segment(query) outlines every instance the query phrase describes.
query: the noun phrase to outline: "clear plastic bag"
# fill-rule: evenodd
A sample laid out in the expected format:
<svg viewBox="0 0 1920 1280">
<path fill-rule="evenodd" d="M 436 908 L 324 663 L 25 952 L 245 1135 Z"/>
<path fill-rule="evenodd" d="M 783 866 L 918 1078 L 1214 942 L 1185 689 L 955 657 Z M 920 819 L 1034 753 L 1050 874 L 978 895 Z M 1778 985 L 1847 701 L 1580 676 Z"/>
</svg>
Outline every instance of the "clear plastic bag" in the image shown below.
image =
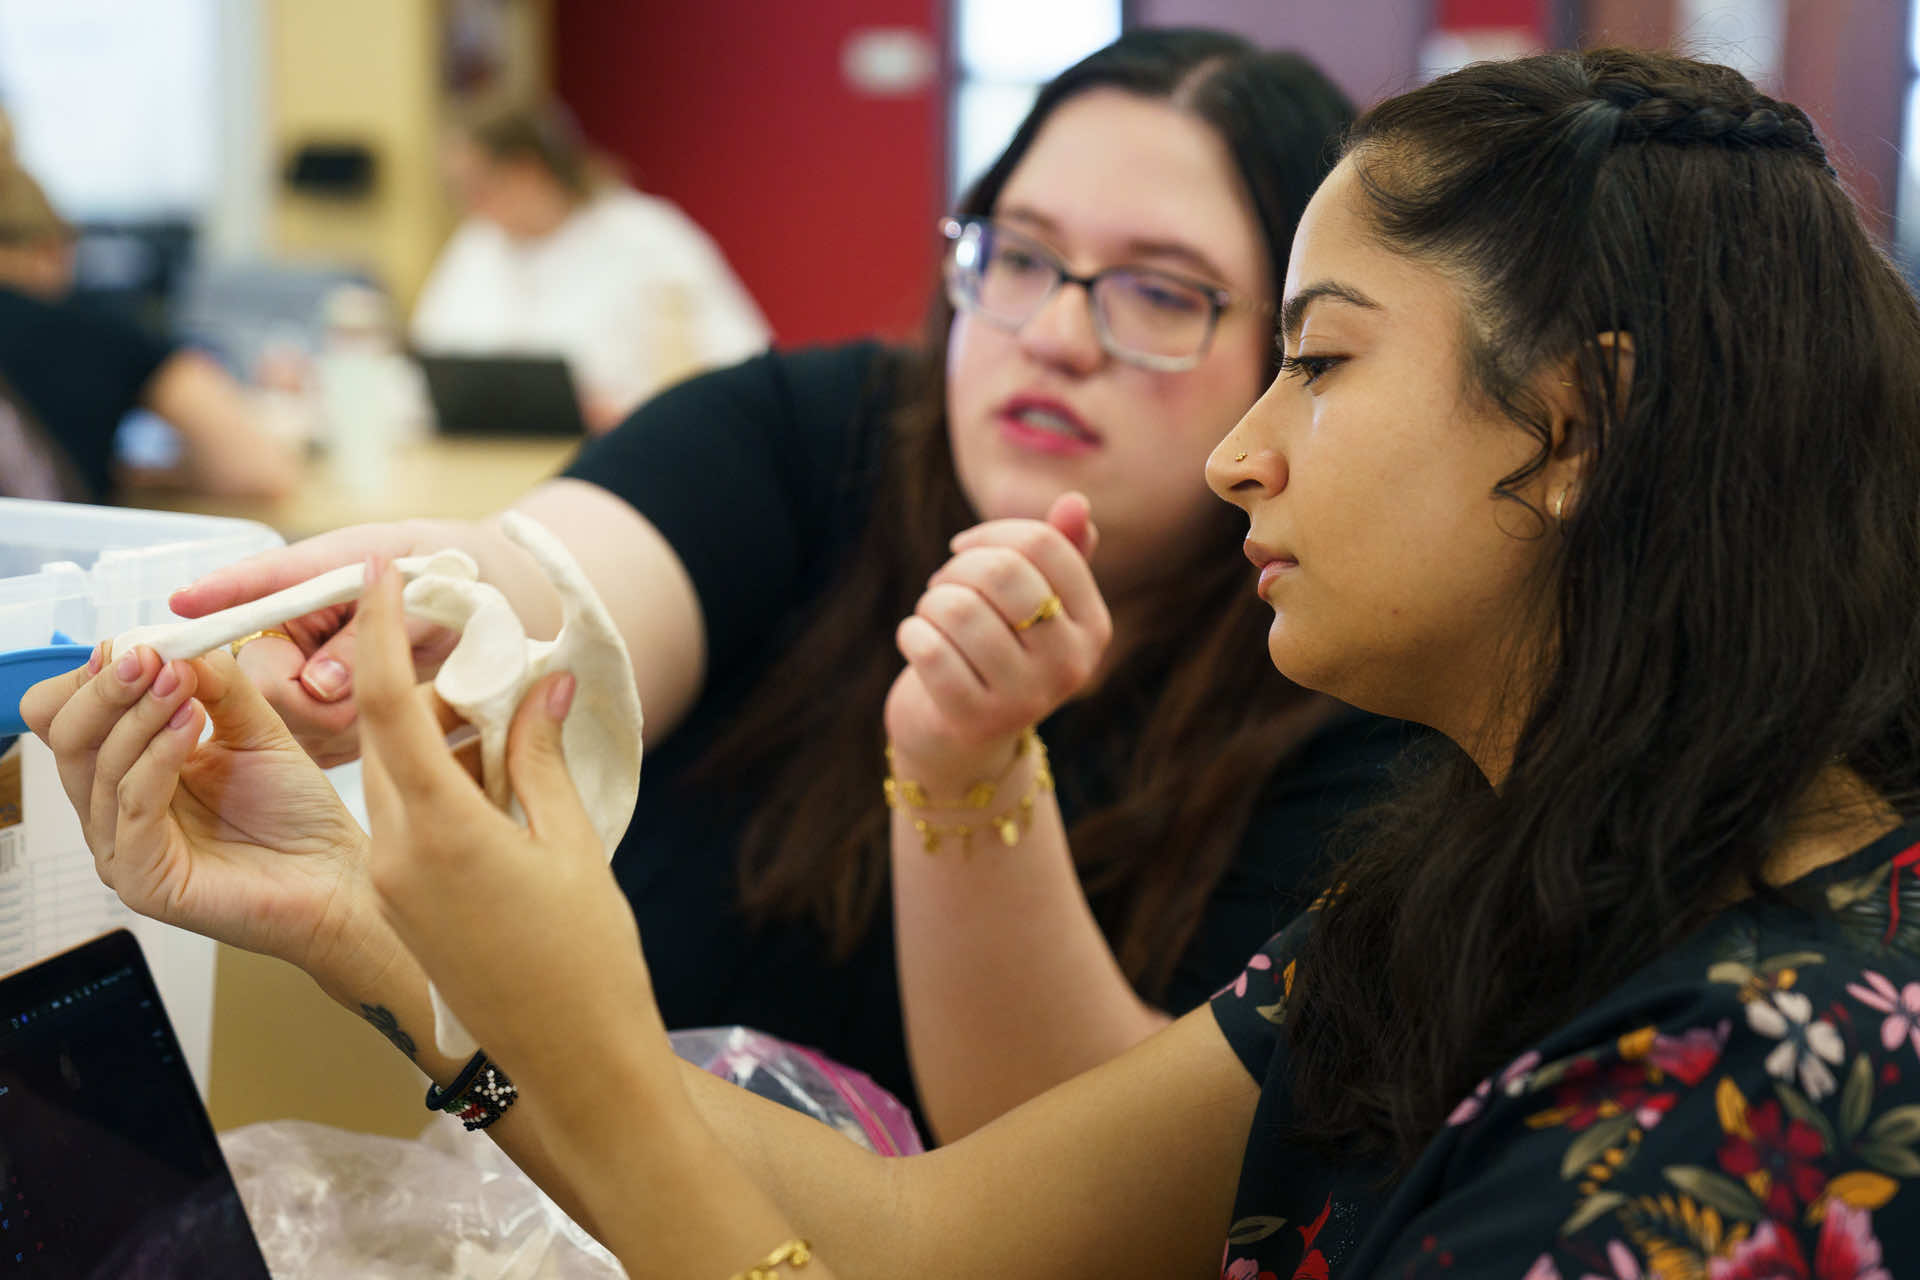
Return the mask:
<svg viewBox="0 0 1920 1280">
<path fill-rule="evenodd" d="M 221 1142 L 256 1235 L 277 1280 L 625 1280 L 617 1260 L 570 1219 L 484 1135 L 467 1133 L 453 1117 L 440 1116 L 415 1140 L 385 1138 L 291 1120 L 256 1124 L 222 1134 Z M 679 1056 L 722 1078 L 822 1121 L 865 1148 L 887 1156 L 924 1150 L 909 1111 L 871 1079 L 810 1050 L 739 1026 L 674 1032 L 670 1040 Z"/>
<path fill-rule="evenodd" d="M 291 1120 L 260 1123 L 228 1132 L 220 1140 L 257 1238 L 275 1280 L 624 1280 L 625 1272 L 613 1257 L 555 1206 L 532 1181 L 501 1157 L 501 1169 L 489 1169 L 420 1141 L 380 1137 Z M 461 1134 L 493 1151 L 485 1137 Z"/>
<path fill-rule="evenodd" d="M 869 1077 L 809 1049 L 741 1026 L 677 1031 L 670 1038 L 677 1053 L 686 1060 L 755 1093 L 815 1117 L 871 1151 L 890 1156 L 918 1153 L 925 1149 L 908 1110 Z"/>
</svg>

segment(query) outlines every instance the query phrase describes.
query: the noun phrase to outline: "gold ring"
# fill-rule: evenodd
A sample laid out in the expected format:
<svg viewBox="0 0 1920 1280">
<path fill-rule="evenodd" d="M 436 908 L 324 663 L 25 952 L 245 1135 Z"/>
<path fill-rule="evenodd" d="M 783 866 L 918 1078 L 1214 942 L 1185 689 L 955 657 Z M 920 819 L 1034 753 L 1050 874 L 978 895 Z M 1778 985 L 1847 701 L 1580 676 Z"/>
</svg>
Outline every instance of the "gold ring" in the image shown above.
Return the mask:
<svg viewBox="0 0 1920 1280">
<path fill-rule="evenodd" d="M 277 629 L 261 629 L 242 637 L 230 643 L 228 647 L 231 655 L 237 659 L 245 646 L 259 639 L 270 637 L 279 638 L 291 642 L 292 638 L 285 632 Z"/>
<path fill-rule="evenodd" d="M 1040 623 L 1060 615 L 1063 611 L 1063 603 L 1058 594 L 1050 594 L 1029 617 L 1013 625 L 1014 632 L 1022 632 Z"/>
</svg>

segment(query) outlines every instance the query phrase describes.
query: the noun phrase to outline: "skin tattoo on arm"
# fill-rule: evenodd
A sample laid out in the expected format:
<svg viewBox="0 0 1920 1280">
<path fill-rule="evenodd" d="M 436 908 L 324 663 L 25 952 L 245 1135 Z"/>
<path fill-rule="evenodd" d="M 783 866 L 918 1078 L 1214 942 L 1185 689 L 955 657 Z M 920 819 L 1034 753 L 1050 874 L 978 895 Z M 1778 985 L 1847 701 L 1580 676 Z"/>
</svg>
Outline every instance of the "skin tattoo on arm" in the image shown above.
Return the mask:
<svg viewBox="0 0 1920 1280">
<path fill-rule="evenodd" d="M 384 1006 L 364 1004 L 360 1005 L 362 1016 L 377 1029 L 411 1060 L 416 1060 L 416 1047 L 413 1038 L 398 1024 L 396 1016 Z"/>
</svg>

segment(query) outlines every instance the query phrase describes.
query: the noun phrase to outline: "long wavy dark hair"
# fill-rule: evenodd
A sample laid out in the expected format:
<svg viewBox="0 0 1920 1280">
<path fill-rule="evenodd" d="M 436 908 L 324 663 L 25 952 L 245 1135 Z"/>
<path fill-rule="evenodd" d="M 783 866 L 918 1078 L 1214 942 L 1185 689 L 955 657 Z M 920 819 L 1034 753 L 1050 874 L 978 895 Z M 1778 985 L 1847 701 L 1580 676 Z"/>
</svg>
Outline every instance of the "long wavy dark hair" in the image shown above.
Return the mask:
<svg viewBox="0 0 1920 1280">
<path fill-rule="evenodd" d="M 955 533 L 976 522 L 954 472 L 946 415 L 945 349 L 953 311 L 937 291 L 921 350 L 891 361 L 872 411 L 890 418 L 877 496 L 860 545 L 797 642 L 767 674 L 744 714 L 702 762 L 703 771 L 767 778 L 744 835 L 739 867 L 740 899 L 751 919 L 810 918 L 843 956 L 865 936 L 889 888 L 888 817 L 881 799 L 883 702 L 900 666 L 885 623 L 908 615 Z M 1213 538 L 1185 564 L 1169 563 L 1154 630 L 1130 636 L 1129 656 L 1083 707 L 1122 761 L 1116 798 L 1079 816 L 1068 833 L 1124 970 L 1146 997 L 1161 995 L 1243 836 L 1260 783 L 1329 716 L 1328 701 L 1264 673 L 1262 608 L 1233 564 L 1241 529 L 1224 506 Z M 1172 104 L 1208 123 L 1226 143 L 1266 240 L 1277 299 L 1294 226 L 1331 162 L 1352 107 L 1325 75 L 1296 54 L 1262 51 L 1232 35 L 1196 29 L 1135 30 L 1064 72 L 1043 89 L 1009 146 L 959 203 L 961 215 L 987 214 L 1055 108 L 1092 89 L 1113 88 Z M 821 697 L 818 673 L 835 672 L 834 694 Z"/>
<path fill-rule="evenodd" d="M 1920 795 L 1920 312 L 1890 262 L 1871 242 L 1802 110 L 1765 96 L 1736 71 L 1667 55 L 1612 49 L 1472 66 L 1377 106 L 1350 133 L 1365 215 L 1382 242 L 1463 281 L 1467 381 L 1542 443 L 1534 466 L 1501 482 L 1507 496 L 1546 460 L 1546 416 L 1520 389 L 1548 361 L 1574 359 L 1593 431 L 1592 455 L 1564 517 L 1542 598 L 1553 631 L 1546 658 L 1514 677 L 1526 720 L 1497 794 L 1459 751 L 1448 751 L 1422 782 L 1372 815 L 1303 951 L 1288 1019 L 1302 1129 L 1324 1147 L 1413 1157 L 1477 1080 L 1700 924 L 1735 892 L 1769 893 L 1762 867 L 1797 822 L 1816 774 L 1843 761 L 1903 815 Z M 1605 333 L 1631 336 L 1632 369 L 1615 371 Z"/>
</svg>

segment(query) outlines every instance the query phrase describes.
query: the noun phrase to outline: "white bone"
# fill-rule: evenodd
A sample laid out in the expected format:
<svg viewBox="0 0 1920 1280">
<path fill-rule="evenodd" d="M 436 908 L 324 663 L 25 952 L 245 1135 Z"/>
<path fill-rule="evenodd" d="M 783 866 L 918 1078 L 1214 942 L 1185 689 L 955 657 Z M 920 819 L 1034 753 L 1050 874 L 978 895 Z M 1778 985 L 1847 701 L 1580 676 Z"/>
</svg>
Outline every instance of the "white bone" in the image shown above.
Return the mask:
<svg viewBox="0 0 1920 1280">
<path fill-rule="evenodd" d="M 561 732 L 567 766 L 607 858 L 611 857 L 633 814 L 640 771 L 642 714 L 630 658 L 617 627 L 565 546 L 542 526 L 517 512 L 502 517 L 502 530 L 541 566 L 561 597 L 563 622 L 553 641 L 532 640 L 498 588 L 479 580 L 472 558 L 456 550 L 394 561 L 409 580 L 402 596 L 407 613 L 460 632 L 460 638 L 433 681 L 437 694 L 479 732 L 483 784 L 489 799 L 524 824 L 524 812 L 511 791 L 504 763 L 510 721 L 529 687 L 550 673 L 567 669 L 576 677 L 576 694 Z M 196 620 L 133 629 L 114 640 L 115 657 L 137 644 L 151 644 L 163 659 L 192 657 L 321 608 L 358 598 L 364 586 L 361 566 L 345 566 L 261 599 Z M 478 1046 L 431 985 L 437 1047 L 449 1057 L 469 1057 Z"/>
<path fill-rule="evenodd" d="M 195 657 L 323 608 L 359 598 L 364 588 L 364 566 L 348 564 L 258 599 L 195 619 L 135 627 L 114 638 L 112 656 L 115 660 L 138 645 L 149 645 L 163 661 Z M 477 579 L 477 568 L 471 557 L 459 550 L 445 550 L 429 556 L 399 558 L 393 564 L 409 582 L 425 574 Z"/>
</svg>

